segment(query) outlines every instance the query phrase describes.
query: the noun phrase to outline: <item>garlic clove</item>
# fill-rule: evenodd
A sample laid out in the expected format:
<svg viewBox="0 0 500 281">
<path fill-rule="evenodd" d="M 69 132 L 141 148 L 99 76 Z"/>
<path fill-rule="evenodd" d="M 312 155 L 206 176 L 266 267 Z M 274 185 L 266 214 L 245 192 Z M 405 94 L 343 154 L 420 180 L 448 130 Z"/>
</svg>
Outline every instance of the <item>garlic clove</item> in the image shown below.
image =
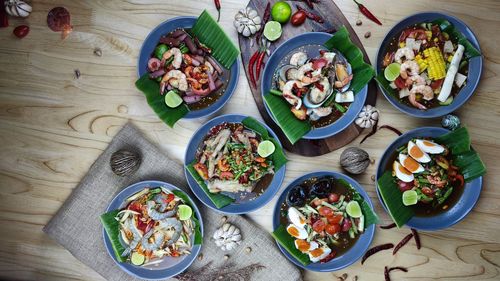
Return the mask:
<svg viewBox="0 0 500 281">
<path fill-rule="evenodd" d="M 19 16 L 19 13 L 18 15 L 17 10 L 15 6 L 13 5 L 6 5 L 5 8 L 6 13 L 12 16 L 17 17 Z"/>
<path fill-rule="evenodd" d="M 258 16 L 254 18 L 253 17 L 252 22 L 256 25 L 260 25 L 262 22 L 261 18 Z"/>
<path fill-rule="evenodd" d="M 355 124 L 361 127 L 361 123 L 365 120 L 363 119 L 359 118 L 355 120 Z"/>
<path fill-rule="evenodd" d="M 240 23 L 241 24 L 237 27 L 237 31 L 240 33 L 243 33 L 245 26 L 246 25 L 244 25 Z"/>
<path fill-rule="evenodd" d="M 250 25 L 248 26 L 251 34 L 255 34 L 257 30 L 255 25 Z"/>
<path fill-rule="evenodd" d="M 248 37 L 251 35 L 251 32 L 248 26 L 245 26 L 242 33 L 243 36 Z"/>
<path fill-rule="evenodd" d="M 374 111 L 371 115 L 371 119 L 376 120 L 378 120 L 379 116 L 379 112 L 378 111 Z"/>
<path fill-rule="evenodd" d="M 225 233 L 229 228 L 231 225 L 232 224 L 226 223 L 225 223 L 222 228 Z"/>
<path fill-rule="evenodd" d="M 249 9 L 251 10 L 247 12 L 247 14 L 248 18 L 252 19 L 258 16 L 257 11 L 252 9 Z"/>
</svg>

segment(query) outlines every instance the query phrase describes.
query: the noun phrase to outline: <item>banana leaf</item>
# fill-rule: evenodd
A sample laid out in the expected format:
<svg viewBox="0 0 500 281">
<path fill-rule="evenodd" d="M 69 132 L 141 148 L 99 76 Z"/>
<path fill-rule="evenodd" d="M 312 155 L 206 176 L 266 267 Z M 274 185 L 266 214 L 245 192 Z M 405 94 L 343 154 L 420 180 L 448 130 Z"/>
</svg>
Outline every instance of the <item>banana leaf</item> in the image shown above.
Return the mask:
<svg viewBox="0 0 500 281">
<path fill-rule="evenodd" d="M 376 81 L 383 90 L 391 95 L 397 99 L 395 100 L 399 100 L 399 95 L 396 90 L 396 89 L 391 88 L 390 85 L 389 81 L 387 81 L 384 75 L 384 73 L 385 72 L 381 71 L 375 77 L 375 79 Z"/>
<path fill-rule="evenodd" d="M 125 250 L 125 248 L 120 241 L 119 222 L 115 218 L 120 210 L 115 210 L 101 215 L 100 218 L 101 222 L 110 241 L 116 258 L 120 262 L 125 262 L 126 258 L 121 255 Z"/>
<path fill-rule="evenodd" d="M 186 167 L 191 175 L 195 180 L 204 192 L 209 198 L 216 207 L 218 209 L 220 209 L 234 202 L 234 199 L 228 196 L 224 195 L 220 193 L 211 193 L 208 188 L 205 182 L 198 173 L 194 167 L 194 164 L 196 164 L 196 161 L 192 161 L 194 162 L 190 164 Z"/>
<path fill-rule="evenodd" d="M 463 45 L 464 47 L 464 53 L 466 57 L 466 58 L 470 58 L 478 56 L 482 55 L 481 54 L 474 46 L 460 31 L 456 29 L 454 25 L 447 20 L 445 19 L 438 19 L 431 22 L 434 24 L 438 25 L 442 31 L 443 31 L 449 34 L 451 39 L 452 38 L 453 38 L 457 40 L 459 44 Z"/>
<path fill-rule="evenodd" d="M 402 227 L 405 224 L 415 215 L 414 210 L 410 207 L 404 205 L 402 201 L 402 194 L 392 176 L 391 171 L 386 171 L 379 179 L 377 183 L 377 187 L 385 205 L 388 212 L 393 220 L 396 224 L 398 228 Z"/>
<path fill-rule="evenodd" d="M 184 103 L 175 108 L 171 108 L 166 105 L 164 99 L 164 95 L 160 95 L 159 91 L 159 87 L 160 87 L 158 82 L 149 78 L 149 74 L 146 73 L 138 79 L 135 83 L 136 87 L 145 95 L 148 103 L 153 110 L 163 122 L 165 122 L 169 127 L 173 127 L 176 122 L 183 117 L 189 112 L 188 106 Z"/>
<path fill-rule="evenodd" d="M 195 225 L 195 230 L 194 245 L 201 245 L 203 241 L 203 237 L 202 236 L 200 223 L 198 219 L 194 216 L 193 215 L 192 219 Z M 176 196 L 180 198 L 188 205 L 194 210 L 194 204 L 185 193 L 179 190 L 172 190 L 172 193 Z M 194 211 L 192 212 L 196 214 Z"/>
<path fill-rule="evenodd" d="M 354 189 L 351 184 L 346 181 L 343 179 L 337 179 L 340 183 L 349 189 L 353 192 L 353 199 L 357 201 L 360 205 L 363 214 L 365 218 L 365 228 L 373 224 L 378 224 L 379 220 L 378 216 L 366 201 L 361 195 L 361 194 Z"/>
<path fill-rule="evenodd" d="M 470 136 L 466 127 L 462 127 L 455 130 L 434 139 L 439 143 L 445 145 L 451 150 L 452 154 L 456 155 L 467 152 L 471 150 L 471 141 Z"/>
<path fill-rule="evenodd" d="M 294 242 L 295 239 L 288 233 L 285 227 L 281 223 L 271 234 L 276 241 L 289 253 L 302 264 L 306 266 L 311 263 L 311 262 L 308 255 L 303 253 L 296 248 Z"/>
<path fill-rule="evenodd" d="M 282 148 L 279 144 L 274 138 L 269 135 L 269 133 L 265 127 L 261 125 L 258 121 L 251 117 L 246 117 L 242 122 L 243 125 L 249 129 L 250 129 L 261 135 L 262 139 L 271 141 L 275 147 L 275 151 L 270 156 L 275 168 L 275 171 L 277 171 L 288 162 Z"/>
<path fill-rule="evenodd" d="M 221 27 L 205 9 L 197 20 L 191 31 L 192 34 L 197 37 L 200 42 L 212 49 L 212 56 L 223 66 L 228 70 L 233 65 L 240 53 L 239 48 L 236 47 Z"/>
</svg>

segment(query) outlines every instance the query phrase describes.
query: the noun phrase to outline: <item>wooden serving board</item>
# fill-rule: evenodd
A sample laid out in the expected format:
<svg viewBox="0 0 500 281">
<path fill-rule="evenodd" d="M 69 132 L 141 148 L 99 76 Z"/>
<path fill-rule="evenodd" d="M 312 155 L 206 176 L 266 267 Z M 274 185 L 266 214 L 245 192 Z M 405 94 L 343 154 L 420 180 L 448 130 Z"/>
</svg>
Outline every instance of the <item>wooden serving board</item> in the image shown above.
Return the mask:
<svg viewBox="0 0 500 281">
<path fill-rule="evenodd" d="M 288 140 L 285 135 L 279 127 L 272 119 L 267 112 L 262 97 L 260 89 L 260 81 L 257 81 L 257 88 L 250 87 L 260 113 L 267 124 L 275 131 L 284 147 L 289 151 L 295 153 L 305 156 L 317 156 L 325 154 L 340 148 L 352 142 L 356 137 L 360 135 L 363 129 L 353 123 L 344 130 L 337 134 L 326 139 L 314 140 L 310 140 L 302 139 L 293 145 Z M 349 23 L 341 11 L 332 0 L 323 0 L 318 3 L 314 3 L 314 9 L 311 10 L 303 1 L 296 0 L 292 1 L 287 1 L 292 7 L 294 13 L 297 9 L 296 4 L 321 16 L 326 21 L 321 24 L 308 19 L 301 26 L 297 27 L 293 26 L 289 23 L 283 25 L 283 32 L 281 37 L 270 45 L 271 52 L 281 44 L 290 38 L 306 32 L 317 31 L 328 32 L 333 33 L 342 26 L 346 26 L 350 33 L 352 42 L 358 46 L 362 51 L 366 62 L 370 63 L 369 59 L 359 39 Z M 253 53 L 257 51 L 258 45 L 254 37 L 246 38 L 239 34 L 239 42 L 242 60 L 246 75 L 249 82 L 248 66 L 249 60 Z M 248 6 L 256 10 L 261 17 L 263 17 L 268 0 L 250 0 Z M 377 94 L 377 87 L 373 79 L 368 86 L 368 96 L 365 104 L 375 105 Z M 279 0 L 270 0 L 271 6 Z M 268 57 L 264 60 L 267 61 Z"/>
</svg>

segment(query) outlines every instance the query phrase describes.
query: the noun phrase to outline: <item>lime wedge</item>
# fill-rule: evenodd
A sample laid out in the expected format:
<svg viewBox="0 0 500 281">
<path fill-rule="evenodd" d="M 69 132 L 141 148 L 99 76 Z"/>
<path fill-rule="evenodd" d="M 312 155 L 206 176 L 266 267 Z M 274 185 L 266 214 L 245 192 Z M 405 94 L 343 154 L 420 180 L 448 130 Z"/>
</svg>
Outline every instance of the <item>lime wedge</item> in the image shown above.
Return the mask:
<svg viewBox="0 0 500 281">
<path fill-rule="evenodd" d="M 191 218 L 193 212 L 192 211 L 191 207 L 187 205 L 181 204 L 183 205 L 179 205 L 178 208 L 179 219 L 182 220 L 187 220 L 190 218 Z"/>
<path fill-rule="evenodd" d="M 278 22 L 281 23 L 285 23 L 289 20 L 292 13 L 292 10 L 289 4 L 284 1 L 278 1 L 272 6 L 271 13 L 273 20 Z"/>
<path fill-rule="evenodd" d="M 362 213 L 361 208 L 358 202 L 356 201 L 351 201 L 347 204 L 346 209 L 346 211 L 349 216 L 353 218 L 358 218 L 362 216 Z"/>
<path fill-rule="evenodd" d="M 384 71 L 384 75 L 387 80 L 391 82 L 395 80 L 400 74 L 401 65 L 398 63 L 392 63 L 386 67 Z"/>
<path fill-rule="evenodd" d="M 418 201 L 418 195 L 416 191 L 414 190 L 407 190 L 403 192 L 402 197 L 403 204 L 406 206 L 415 205 Z"/>
<path fill-rule="evenodd" d="M 142 265 L 145 261 L 145 257 L 144 255 L 137 252 L 133 252 L 131 255 L 131 263 L 138 266 Z"/>
<path fill-rule="evenodd" d="M 281 24 L 279 22 L 275 21 L 271 21 L 267 22 L 264 28 L 263 35 L 270 41 L 274 41 L 278 39 L 281 36 L 282 32 Z"/>
<path fill-rule="evenodd" d="M 178 106 L 183 102 L 183 100 L 176 92 L 171 90 L 172 91 L 167 92 L 167 93 L 165 96 L 165 102 L 168 107 L 173 108 L 177 107 Z"/>
<path fill-rule="evenodd" d="M 267 140 L 263 140 L 258 146 L 257 152 L 261 157 L 265 158 L 271 155 L 275 150 L 275 146 L 272 141 Z"/>
</svg>

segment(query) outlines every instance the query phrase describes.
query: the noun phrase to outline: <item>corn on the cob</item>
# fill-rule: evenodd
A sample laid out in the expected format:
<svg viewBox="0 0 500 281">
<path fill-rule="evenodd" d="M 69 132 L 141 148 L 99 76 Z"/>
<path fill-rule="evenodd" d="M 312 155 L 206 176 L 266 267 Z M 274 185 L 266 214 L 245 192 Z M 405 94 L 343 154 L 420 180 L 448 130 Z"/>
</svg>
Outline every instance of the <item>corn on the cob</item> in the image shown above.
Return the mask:
<svg viewBox="0 0 500 281">
<path fill-rule="evenodd" d="M 426 70 L 428 66 L 426 59 L 425 59 L 419 54 L 415 56 L 415 60 L 419 66 L 420 72 L 422 72 Z"/>
<path fill-rule="evenodd" d="M 431 40 L 432 36 L 432 31 L 425 31 L 425 32 L 427 36 L 427 40 Z"/>
<path fill-rule="evenodd" d="M 436 47 L 431 47 L 433 48 L 428 48 L 423 51 L 425 58 L 426 56 L 426 61 L 428 65 L 428 74 L 430 79 L 434 80 L 438 80 L 444 78 L 446 75 L 446 68 L 444 59 L 442 54 L 440 50 Z"/>
</svg>

